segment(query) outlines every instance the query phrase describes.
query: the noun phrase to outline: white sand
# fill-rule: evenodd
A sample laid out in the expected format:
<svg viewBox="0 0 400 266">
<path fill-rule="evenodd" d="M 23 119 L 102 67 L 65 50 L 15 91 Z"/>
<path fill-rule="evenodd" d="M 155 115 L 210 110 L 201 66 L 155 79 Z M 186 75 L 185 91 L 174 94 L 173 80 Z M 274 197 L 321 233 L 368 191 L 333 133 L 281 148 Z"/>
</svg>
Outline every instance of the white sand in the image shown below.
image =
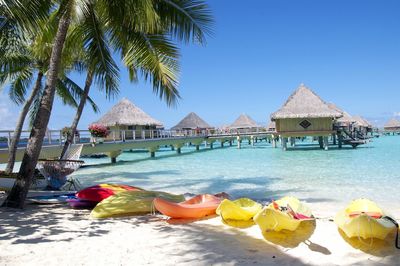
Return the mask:
<svg viewBox="0 0 400 266">
<path fill-rule="evenodd" d="M 167 222 L 164 217 L 152 215 L 101 220 L 90 219 L 88 210 L 73 210 L 64 205 L 41 206 L 37 205 L 29 205 L 22 211 L 0 209 L 0 265 L 255 265 L 348 265 L 352 264 L 367 265 L 400 265 L 400 252 L 393 247 L 394 235 L 390 236 L 386 242 L 376 241 L 372 244 L 346 240 L 340 235 L 334 223 L 327 220 L 318 220 L 315 229 L 311 224 L 305 225 L 296 233 L 277 234 L 272 233 L 265 236 L 266 241 L 257 226 L 244 229 L 235 228 L 222 224 L 218 217 L 184 224 Z M 310 235 L 309 241 L 303 241 Z"/>
</svg>

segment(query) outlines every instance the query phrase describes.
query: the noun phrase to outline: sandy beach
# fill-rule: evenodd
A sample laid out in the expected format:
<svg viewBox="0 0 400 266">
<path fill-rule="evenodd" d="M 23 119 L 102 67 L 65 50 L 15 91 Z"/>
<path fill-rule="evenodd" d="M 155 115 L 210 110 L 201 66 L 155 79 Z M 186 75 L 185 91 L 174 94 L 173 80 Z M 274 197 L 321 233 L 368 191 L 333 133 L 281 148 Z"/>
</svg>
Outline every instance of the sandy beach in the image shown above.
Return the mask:
<svg viewBox="0 0 400 266">
<path fill-rule="evenodd" d="M 394 234 L 389 236 L 385 242 L 376 240 L 372 243 L 346 239 L 340 234 L 333 222 L 328 219 L 317 220 L 316 224 L 311 223 L 305 224 L 295 233 L 270 233 L 262 235 L 257 226 L 241 229 L 224 225 L 218 217 L 197 221 L 169 221 L 160 215 L 150 215 L 99 220 L 91 219 L 89 210 L 75 210 L 63 205 L 29 205 L 22 211 L 2 209 L 0 213 L 0 260 L 2 265 L 176 265 L 344 265 L 400 265 L 399 251 L 394 248 Z"/>
</svg>

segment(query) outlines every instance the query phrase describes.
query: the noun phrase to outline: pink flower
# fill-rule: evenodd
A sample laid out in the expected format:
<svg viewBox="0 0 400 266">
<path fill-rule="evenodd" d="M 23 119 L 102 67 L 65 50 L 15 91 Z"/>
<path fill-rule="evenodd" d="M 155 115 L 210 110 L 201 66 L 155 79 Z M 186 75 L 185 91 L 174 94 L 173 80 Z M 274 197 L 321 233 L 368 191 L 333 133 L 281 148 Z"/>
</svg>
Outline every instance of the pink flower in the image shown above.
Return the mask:
<svg viewBox="0 0 400 266">
<path fill-rule="evenodd" d="M 97 137 L 107 137 L 109 133 L 109 132 L 108 128 L 102 125 L 98 124 L 91 124 L 88 129 L 92 135 L 92 136 Z"/>
</svg>

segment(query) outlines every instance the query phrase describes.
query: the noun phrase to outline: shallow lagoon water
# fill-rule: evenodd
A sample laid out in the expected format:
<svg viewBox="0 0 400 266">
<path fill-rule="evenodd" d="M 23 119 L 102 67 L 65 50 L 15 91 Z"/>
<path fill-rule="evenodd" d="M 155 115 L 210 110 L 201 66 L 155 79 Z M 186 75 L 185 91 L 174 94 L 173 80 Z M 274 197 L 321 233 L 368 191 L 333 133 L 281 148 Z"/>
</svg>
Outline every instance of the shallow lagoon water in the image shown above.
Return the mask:
<svg viewBox="0 0 400 266">
<path fill-rule="evenodd" d="M 248 197 L 264 202 L 287 195 L 295 196 L 309 203 L 316 213 L 322 215 L 332 215 L 347 204 L 351 200 L 362 197 L 370 198 L 398 217 L 400 216 L 400 136 L 387 136 L 374 139 L 373 142 L 355 149 L 348 148 L 342 149 L 332 148 L 327 152 L 306 144 L 302 147 L 283 152 L 280 148 L 275 149 L 265 142 L 258 143 L 253 147 L 245 144 L 240 150 L 235 147 L 218 148 L 218 144 L 214 144 L 215 149 L 204 148 L 197 153 L 193 147 L 182 147 L 182 154 L 178 155 L 169 149 L 162 149 L 156 153 L 157 158 L 149 158 L 148 152 L 125 152 L 118 157 L 119 162 L 113 165 L 108 163 L 110 158 L 94 159 L 85 159 L 87 164 L 103 164 L 82 168 L 73 175 L 85 186 L 106 182 L 129 184 L 153 190 L 161 190 L 176 193 L 215 193 L 224 191 L 235 197 Z"/>
</svg>

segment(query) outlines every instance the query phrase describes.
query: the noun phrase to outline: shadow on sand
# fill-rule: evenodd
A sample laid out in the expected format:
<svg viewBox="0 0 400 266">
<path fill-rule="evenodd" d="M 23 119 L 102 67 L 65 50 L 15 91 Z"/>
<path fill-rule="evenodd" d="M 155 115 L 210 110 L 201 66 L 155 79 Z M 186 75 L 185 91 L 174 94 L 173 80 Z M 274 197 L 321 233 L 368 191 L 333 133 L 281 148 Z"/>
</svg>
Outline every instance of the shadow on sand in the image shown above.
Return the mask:
<svg viewBox="0 0 400 266">
<path fill-rule="evenodd" d="M 272 231 L 270 232 L 262 232 L 263 237 L 268 241 L 277 245 L 288 248 L 293 248 L 297 247 L 300 243 L 304 242 L 309 239 L 314 232 L 316 227 L 316 223 L 313 219 L 312 221 L 305 221 L 301 222 L 298 228 L 294 231 L 283 230 L 279 232 Z"/>
<path fill-rule="evenodd" d="M 338 232 L 347 243 L 354 248 L 377 257 L 384 257 L 396 254 L 400 255 L 400 250 L 396 249 L 395 244 L 395 236 L 396 232 L 395 231 L 387 236 L 385 240 L 378 239 L 374 238 L 368 239 L 364 239 L 356 237 L 349 238 L 342 230 L 338 228 Z M 400 262 L 400 257 L 398 257 L 397 266 Z"/>
</svg>

